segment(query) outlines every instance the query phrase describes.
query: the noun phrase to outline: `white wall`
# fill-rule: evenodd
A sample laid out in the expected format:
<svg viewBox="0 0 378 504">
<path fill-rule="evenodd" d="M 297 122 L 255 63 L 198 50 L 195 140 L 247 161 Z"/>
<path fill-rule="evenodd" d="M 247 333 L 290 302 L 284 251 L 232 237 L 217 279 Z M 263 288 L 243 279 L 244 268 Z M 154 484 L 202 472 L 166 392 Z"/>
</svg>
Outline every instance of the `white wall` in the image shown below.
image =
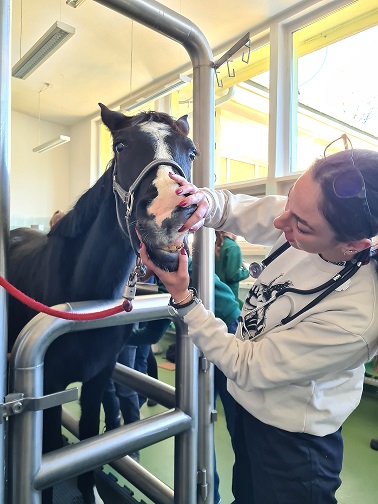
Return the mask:
<svg viewBox="0 0 378 504">
<path fill-rule="evenodd" d="M 32 224 L 40 224 L 47 225 L 50 217 L 57 209 L 66 210 L 69 204 L 70 155 L 69 142 L 44 153 L 35 153 L 31 150 L 38 145 L 56 137 L 62 134 L 69 135 L 69 128 L 39 120 L 14 111 L 11 115 L 11 149 L 10 172 L 10 213 L 11 227 L 28 226 Z"/>
<path fill-rule="evenodd" d="M 11 151 L 10 174 L 10 227 L 30 226 L 32 224 L 44 224 L 44 230 L 48 232 L 48 223 L 51 216 L 57 209 L 65 211 L 71 208 L 81 194 L 91 186 L 97 178 L 96 161 L 96 156 L 91 155 L 91 132 L 94 126 L 89 118 L 81 121 L 71 128 L 41 120 L 13 111 L 11 117 Z M 71 141 L 67 143 L 43 153 L 35 153 L 31 150 L 36 146 L 56 137 L 61 134 L 71 136 Z"/>
</svg>

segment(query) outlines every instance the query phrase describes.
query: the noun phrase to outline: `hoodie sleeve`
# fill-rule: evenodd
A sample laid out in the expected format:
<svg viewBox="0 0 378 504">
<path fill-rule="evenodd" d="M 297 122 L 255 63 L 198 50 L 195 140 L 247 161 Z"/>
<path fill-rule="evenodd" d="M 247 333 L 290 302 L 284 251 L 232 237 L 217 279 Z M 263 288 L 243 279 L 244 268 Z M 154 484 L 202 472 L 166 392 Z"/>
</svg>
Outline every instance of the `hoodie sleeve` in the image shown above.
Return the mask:
<svg viewBox="0 0 378 504">
<path fill-rule="evenodd" d="M 209 202 L 210 207 L 205 220 L 205 226 L 211 228 L 224 230 L 245 238 L 248 242 L 263 245 L 271 246 L 280 236 L 282 232 L 274 228 L 273 220 L 283 212 L 287 198 L 283 196 L 266 196 L 262 198 L 258 198 L 248 195 L 239 194 L 235 195 L 226 190 L 212 190 L 204 187 L 202 190 L 205 194 Z"/>
</svg>

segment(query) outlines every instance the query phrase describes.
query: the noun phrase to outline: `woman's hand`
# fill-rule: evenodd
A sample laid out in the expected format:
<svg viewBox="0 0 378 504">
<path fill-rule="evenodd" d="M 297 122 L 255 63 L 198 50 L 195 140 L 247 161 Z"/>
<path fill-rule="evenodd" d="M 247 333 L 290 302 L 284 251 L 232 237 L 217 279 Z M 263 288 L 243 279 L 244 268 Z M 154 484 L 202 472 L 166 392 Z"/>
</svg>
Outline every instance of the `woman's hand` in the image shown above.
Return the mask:
<svg viewBox="0 0 378 504">
<path fill-rule="evenodd" d="M 180 249 L 178 270 L 175 272 L 168 272 L 157 267 L 148 256 L 145 245 L 141 241 L 140 248 L 140 256 L 143 263 L 149 270 L 152 270 L 165 286 L 168 291 L 176 303 L 187 298 L 190 293 L 188 289 L 190 280 L 188 270 L 188 257 L 184 248 Z"/>
<path fill-rule="evenodd" d="M 181 186 L 175 191 L 177 195 L 185 195 L 185 198 L 180 202 L 180 206 L 185 207 L 192 205 L 197 205 L 197 208 L 191 216 L 180 229 L 180 232 L 187 230 L 194 232 L 203 226 L 205 218 L 209 209 L 209 203 L 205 194 L 194 185 L 190 183 L 182 176 L 170 172 L 169 177 Z"/>
</svg>

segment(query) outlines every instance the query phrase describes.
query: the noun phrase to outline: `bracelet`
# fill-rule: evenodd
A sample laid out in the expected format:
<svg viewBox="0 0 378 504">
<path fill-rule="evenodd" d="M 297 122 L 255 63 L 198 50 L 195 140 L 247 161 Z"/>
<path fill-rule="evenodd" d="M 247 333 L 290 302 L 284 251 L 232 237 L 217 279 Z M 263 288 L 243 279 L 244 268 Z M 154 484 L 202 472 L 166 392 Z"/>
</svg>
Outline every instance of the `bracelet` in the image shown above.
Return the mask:
<svg viewBox="0 0 378 504">
<path fill-rule="evenodd" d="M 173 298 L 171 298 L 172 304 L 180 304 L 184 301 L 192 294 L 192 290 L 190 289 L 188 289 L 189 291 L 188 295 L 187 295 L 182 299 L 181 300 L 176 302 Z"/>
<path fill-rule="evenodd" d="M 181 301 L 175 302 L 175 300 L 171 297 L 169 301 L 169 305 L 177 309 L 178 308 L 182 308 L 186 307 L 190 305 L 194 302 L 197 297 L 197 293 L 196 289 L 191 287 L 190 289 L 189 287 L 189 294 L 184 298 Z M 192 296 L 191 300 L 184 304 L 179 304 L 181 303 L 187 299 L 190 295 Z"/>
</svg>

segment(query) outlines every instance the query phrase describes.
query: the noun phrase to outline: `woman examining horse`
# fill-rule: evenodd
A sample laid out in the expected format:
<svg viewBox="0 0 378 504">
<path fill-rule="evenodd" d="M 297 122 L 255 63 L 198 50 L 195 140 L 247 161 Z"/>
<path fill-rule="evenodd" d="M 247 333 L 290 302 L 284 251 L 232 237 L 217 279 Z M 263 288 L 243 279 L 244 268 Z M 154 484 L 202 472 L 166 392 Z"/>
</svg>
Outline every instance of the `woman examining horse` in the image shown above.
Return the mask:
<svg viewBox="0 0 378 504">
<path fill-rule="evenodd" d="M 323 156 L 298 178 L 287 197 L 269 196 L 260 199 L 244 195 L 234 195 L 225 190 L 199 189 L 173 173 L 169 176 L 181 185 L 175 192 L 187 195 L 180 205 L 197 204 L 197 209 L 183 227 L 195 231 L 203 225 L 236 233 L 250 242 L 274 246 L 245 302 L 236 335 L 228 334 L 224 323 L 204 308 L 195 291 L 188 289 L 187 254 L 181 250 L 178 272 L 170 273 L 158 269 L 150 260 L 142 242 L 140 251 L 143 262 L 156 273 L 165 284 L 172 297 L 170 302 L 188 325 L 189 336 L 205 355 L 224 372 L 228 379 L 228 390 L 238 403 L 233 441 L 235 460 L 233 475 L 234 504 L 333 504 L 337 502 L 335 494 L 339 486 L 343 455 L 342 424 L 360 402 L 364 377 L 364 363 L 372 358 L 378 349 L 377 270 L 377 252 L 373 249 L 371 238 L 378 234 L 378 152 L 349 149 L 327 156 L 327 148 Z"/>
</svg>

